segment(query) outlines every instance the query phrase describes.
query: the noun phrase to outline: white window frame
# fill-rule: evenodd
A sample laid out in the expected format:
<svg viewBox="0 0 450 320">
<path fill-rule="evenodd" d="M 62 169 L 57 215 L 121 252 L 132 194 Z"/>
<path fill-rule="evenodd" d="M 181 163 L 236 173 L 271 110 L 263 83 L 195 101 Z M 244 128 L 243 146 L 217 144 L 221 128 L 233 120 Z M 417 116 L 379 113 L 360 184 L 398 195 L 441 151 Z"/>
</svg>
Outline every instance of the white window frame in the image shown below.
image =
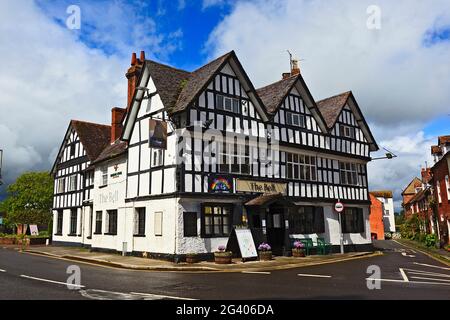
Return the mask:
<svg viewBox="0 0 450 320">
<path fill-rule="evenodd" d="M 243 144 L 238 142 L 236 143 L 226 143 L 224 149 L 224 143 L 218 143 L 219 155 L 219 172 L 226 173 L 232 173 L 245 175 L 249 175 L 251 170 L 250 165 L 251 150 L 248 142 Z M 221 166 L 227 166 L 227 170 L 221 170 L 224 168 Z M 245 166 L 247 166 L 247 171 L 244 170 Z M 248 153 L 246 153 L 246 148 L 248 148 Z M 237 168 L 238 170 L 234 169 Z"/>
<path fill-rule="evenodd" d="M 317 157 L 303 154 L 292 153 L 286 152 L 286 177 L 289 179 L 311 181 L 317 181 L 317 175 L 316 158 Z"/>
<path fill-rule="evenodd" d="M 447 174 L 445 177 L 446 188 L 447 194 L 447 199 L 450 200 L 450 184 L 449 177 Z"/>
<path fill-rule="evenodd" d="M 286 112 L 286 123 L 289 125 L 304 128 L 305 126 L 305 116 L 301 114 L 287 111 L 289 112 Z"/>
<path fill-rule="evenodd" d="M 164 164 L 164 153 L 162 149 L 154 149 L 152 153 L 153 155 L 152 163 L 152 167 L 156 167 L 163 166 Z"/>
<path fill-rule="evenodd" d="M 65 191 L 65 178 L 59 178 L 57 181 L 57 192 L 58 194 L 66 192 Z"/>
<path fill-rule="evenodd" d="M 340 124 L 340 135 L 346 138 L 355 139 L 356 134 L 356 130 L 354 127 L 342 124 Z"/>
<path fill-rule="evenodd" d="M 103 186 L 107 186 L 108 184 L 108 169 L 107 167 L 103 167 L 102 169 L 101 167 L 101 184 L 102 188 Z"/>
<path fill-rule="evenodd" d="M 69 182 L 68 191 L 73 191 L 77 190 L 77 174 L 75 174 L 70 176 L 69 177 Z"/>
<path fill-rule="evenodd" d="M 241 104 L 239 99 L 226 96 L 220 94 L 216 94 L 216 108 L 219 110 L 223 110 L 228 112 L 239 113 L 240 113 L 241 108 Z"/>
<path fill-rule="evenodd" d="M 359 172 L 359 165 L 355 163 L 347 162 L 339 162 L 340 182 L 343 185 L 352 185 L 356 186 L 360 185 Z"/>
<path fill-rule="evenodd" d="M 442 203 L 442 199 L 441 195 L 440 184 L 439 180 L 437 180 L 436 185 L 438 200 L 439 203 Z"/>
<path fill-rule="evenodd" d="M 154 212 L 154 235 L 157 236 L 162 236 L 163 234 L 163 212 L 161 211 L 156 211 L 158 212 Z"/>
</svg>

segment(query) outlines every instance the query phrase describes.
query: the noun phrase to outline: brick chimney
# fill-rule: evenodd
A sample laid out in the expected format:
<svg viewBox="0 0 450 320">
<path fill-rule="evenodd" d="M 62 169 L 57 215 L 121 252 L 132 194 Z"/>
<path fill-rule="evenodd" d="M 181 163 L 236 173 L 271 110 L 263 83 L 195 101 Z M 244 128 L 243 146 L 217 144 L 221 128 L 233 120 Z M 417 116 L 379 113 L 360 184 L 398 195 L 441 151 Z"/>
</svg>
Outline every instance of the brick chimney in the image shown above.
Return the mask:
<svg viewBox="0 0 450 320">
<path fill-rule="evenodd" d="M 297 59 L 292 59 L 291 62 L 291 68 L 290 72 L 284 73 L 282 73 L 282 79 L 284 80 L 292 76 L 294 76 L 300 74 L 299 60 Z"/>
<path fill-rule="evenodd" d="M 133 53 L 131 59 L 131 65 L 126 74 L 126 76 L 128 80 L 128 87 L 127 110 L 131 105 L 131 101 L 133 97 L 142 68 L 143 65 L 145 60 L 145 52 L 141 51 L 139 60 L 137 57 L 136 53 Z"/>
<path fill-rule="evenodd" d="M 422 168 L 421 171 L 422 182 L 425 184 L 427 184 L 431 179 L 431 168 Z"/>
<path fill-rule="evenodd" d="M 111 143 L 113 143 L 118 139 L 120 138 L 122 131 L 122 121 L 127 109 L 123 108 L 114 107 L 111 111 L 112 112 L 111 125 Z"/>
</svg>

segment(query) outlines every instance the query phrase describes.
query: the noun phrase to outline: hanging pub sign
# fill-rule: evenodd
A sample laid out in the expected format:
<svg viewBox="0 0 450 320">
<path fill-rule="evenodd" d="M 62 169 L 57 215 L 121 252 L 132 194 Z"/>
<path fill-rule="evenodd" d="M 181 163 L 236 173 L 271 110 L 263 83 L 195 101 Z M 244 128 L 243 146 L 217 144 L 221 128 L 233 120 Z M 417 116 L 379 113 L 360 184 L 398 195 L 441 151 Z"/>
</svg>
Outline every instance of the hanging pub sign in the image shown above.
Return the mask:
<svg viewBox="0 0 450 320">
<path fill-rule="evenodd" d="M 208 178 L 208 192 L 215 193 L 232 193 L 233 191 L 233 179 L 231 176 L 227 175 L 210 175 Z"/>
<path fill-rule="evenodd" d="M 161 121 L 162 120 L 149 119 L 149 147 L 157 149 L 162 149 L 166 150 L 167 148 L 167 122 Z"/>
</svg>

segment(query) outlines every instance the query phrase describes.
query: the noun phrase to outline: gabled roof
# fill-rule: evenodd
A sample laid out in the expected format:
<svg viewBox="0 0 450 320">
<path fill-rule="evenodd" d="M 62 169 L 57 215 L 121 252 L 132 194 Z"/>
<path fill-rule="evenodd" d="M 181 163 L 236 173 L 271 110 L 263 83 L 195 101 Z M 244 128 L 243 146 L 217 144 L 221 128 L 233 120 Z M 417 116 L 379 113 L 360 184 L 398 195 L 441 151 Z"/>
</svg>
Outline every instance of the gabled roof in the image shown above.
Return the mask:
<svg viewBox="0 0 450 320">
<path fill-rule="evenodd" d="M 191 75 L 189 72 L 179 69 L 174 68 L 166 65 L 161 64 L 151 60 L 146 60 L 146 63 L 158 92 L 163 103 L 169 112 L 175 109 L 178 97 L 183 89 L 183 83 L 189 79 Z"/>
<path fill-rule="evenodd" d="M 351 94 L 351 90 L 319 101 L 318 100 L 317 105 L 324 118 L 329 129 L 333 128 L 342 110 L 345 106 Z"/>
<path fill-rule="evenodd" d="M 91 164 L 95 164 L 100 162 L 114 158 L 126 152 L 127 150 L 127 143 L 123 141 L 117 140 L 112 144 L 110 144 L 104 148 L 102 152 L 100 154 Z"/>
<path fill-rule="evenodd" d="M 304 95 L 305 101 L 305 106 L 308 107 L 311 113 L 324 133 L 328 131 L 326 123 L 321 114 L 301 74 L 297 74 L 260 88 L 256 90 L 258 95 L 263 103 L 268 114 L 274 116 L 279 108 L 283 103 L 286 97 L 296 85 L 300 92 Z"/>
<path fill-rule="evenodd" d="M 87 157 L 91 162 L 95 160 L 100 154 L 106 146 L 110 143 L 111 131 L 111 126 L 107 125 L 100 124 L 76 120 L 71 120 L 67 130 L 63 141 L 60 147 L 57 157 L 54 163 L 52 168 L 51 173 L 54 173 L 56 166 L 62 155 L 62 154 L 66 140 L 72 128 L 76 131 L 83 146 L 86 151 Z"/>
<path fill-rule="evenodd" d="M 380 150 L 367 123 L 357 102 L 351 90 L 343 93 L 318 101 L 317 105 L 326 122 L 328 127 L 330 130 L 335 126 L 336 122 L 344 107 L 348 104 L 352 110 L 358 124 L 365 136 L 370 145 L 370 151 L 375 151 Z"/>
<path fill-rule="evenodd" d="M 196 70 L 191 73 L 184 84 L 182 89 L 179 95 L 175 107 L 171 110 L 171 113 L 176 113 L 185 110 L 188 106 L 206 87 L 211 80 L 215 73 L 219 71 L 224 65 L 229 58 L 234 55 L 234 51 L 232 51 L 225 54 L 203 66 Z"/>
<path fill-rule="evenodd" d="M 408 194 L 415 194 L 416 192 L 415 188 L 423 186 L 421 180 L 417 177 L 415 177 L 408 185 L 403 191 L 401 194 L 403 195 Z"/>
<path fill-rule="evenodd" d="M 300 75 L 299 74 L 276 82 L 260 88 L 256 90 L 258 94 L 265 106 L 268 113 L 270 114 L 274 114 L 282 103 L 291 90 L 295 83 L 299 79 Z"/>
<path fill-rule="evenodd" d="M 76 120 L 72 120 L 71 123 L 73 127 L 77 132 L 81 142 L 86 151 L 87 154 L 90 161 L 94 161 L 100 154 L 105 147 L 110 144 L 111 134 L 111 126 L 81 121 Z"/>
</svg>

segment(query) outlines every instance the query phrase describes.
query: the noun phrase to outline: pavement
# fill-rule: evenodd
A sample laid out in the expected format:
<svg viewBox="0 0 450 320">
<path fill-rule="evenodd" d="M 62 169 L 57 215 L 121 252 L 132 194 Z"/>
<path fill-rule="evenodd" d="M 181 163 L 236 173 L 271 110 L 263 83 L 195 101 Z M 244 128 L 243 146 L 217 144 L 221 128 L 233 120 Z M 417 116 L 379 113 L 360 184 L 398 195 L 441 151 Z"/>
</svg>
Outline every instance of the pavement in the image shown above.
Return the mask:
<svg viewBox="0 0 450 320">
<path fill-rule="evenodd" d="M 406 247 L 393 241 L 376 241 L 375 246 L 384 253 L 367 259 L 361 258 L 348 260 L 337 263 L 326 263 L 272 271 L 210 272 L 192 272 L 140 271 L 73 261 L 0 248 L 0 299 L 67 300 L 81 299 L 136 300 L 230 300 L 303 299 L 390 300 L 407 299 L 450 300 L 450 268 L 420 252 Z M 66 286 L 77 273 L 79 287 L 70 289 Z M 169 308 L 166 312 L 174 311 Z"/>
<path fill-rule="evenodd" d="M 253 272 L 257 272 L 288 269 L 321 264 L 328 263 L 334 263 L 358 258 L 378 256 L 382 252 L 356 252 L 341 254 L 319 255 L 314 255 L 300 258 L 290 257 L 275 257 L 270 261 L 250 261 L 244 262 L 240 259 L 233 259 L 232 264 L 224 265 L 216 264 L 213 262 L 203 261 L 195 264 L 181 263 L 176 264 L 168 261 L 130 256 L 122 256 L 118 254 L 96 252 L 92 252 L 88 249 L 72 247 L 52 246 L 33 246 L 25 250 L 26 253 L 44 255 L 49 257 L 89 263 L 119 268 L 135 270 L 155 271 L 210 272 L 240 272 L 244 271 Z"/>
</svg>

